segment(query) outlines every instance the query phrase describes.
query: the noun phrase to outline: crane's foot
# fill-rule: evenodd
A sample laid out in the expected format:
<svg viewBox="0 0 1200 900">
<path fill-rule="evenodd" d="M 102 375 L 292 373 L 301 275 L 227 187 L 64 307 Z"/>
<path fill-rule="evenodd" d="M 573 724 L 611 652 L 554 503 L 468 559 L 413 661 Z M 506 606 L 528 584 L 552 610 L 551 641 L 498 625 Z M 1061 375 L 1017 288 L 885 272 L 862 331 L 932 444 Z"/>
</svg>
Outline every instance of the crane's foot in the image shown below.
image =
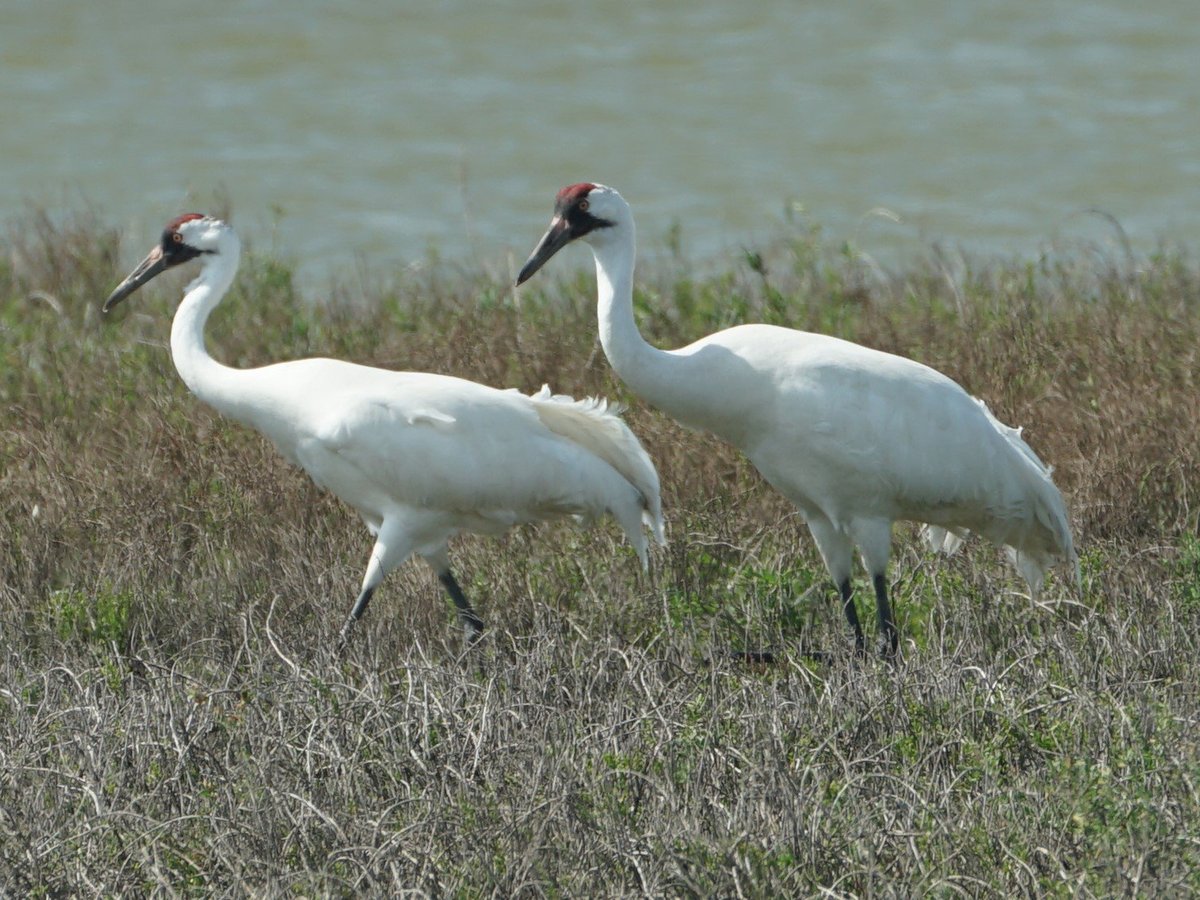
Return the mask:
<svg viewBox="0 0 1200 900">
<path fill-rule="evenodd" d="M 894 665 L 898 660 L 898 641 L 897 634 L 893 634 L 884 636 L 879 643 L 879 656 Z"/>
<path fill-rule="evenodd" d="M 460 615 L 463 625 L 465 646 L 470 647 L 480 640 L 483 635 L 485 628 L 484 624 L 481 618 L 471 610 L 464 611 L 460 609 Z"/>
<path fill-rule="evenodd" d="M 340 631 L 335 647 L 335 651 L 339 656 L 345 653 L 349 646 L 349 639 L 354 625 L 357 620 L 351 617 L 347 619 Z"/>
<path fill-rule="evenodd" d="M 894 662 L 898 649 L 899 637 L 892 610 L 888 597 L 886 579 L 883 574 L 878 574 L 873 577 L 873 583 L 876 595 L 878 619 L 882 641 L 881 654 L 888 659 Z"/>
<path fill-rule="evenodd" d="M 828 651 L 812 649 L 807 647 L 801 647 L 797 653 L 801 658 L 820 665 L 830 665 L 837 655 Z"/>
<path fill-rule="evenodd" d="M 782 660 L 773 650 L 727 650 L 724 655 L 731 661 L 751 667 L 765 667 L 774 665 Z"/>
<path fill-rule="evenodd" d="M 343 651 L 347 645 L 350 633 L 358 619 L 363 615 L 374 591 L 374 586 L 362 590 L 356 601 L 340 632 L 338 650 Z"/>
<path fill-rule="evenodd" d="M 465 642 L 468 647 L 476 643 L 482 636 L 484 629 L 484 623 L 472 606 L 451 572 L 447 570 L 438 574 L 439 579 L 452 600 L 458 612 L 463 625 Z"/>
<path fill-rule="evenodd" d="M 845 578 L 838 587 L 839 594 L 847 621 L 854 636 L 855 649 L 858 655 L 864 655 L 866 651 L 866 640 L 858 616 L 852 593 L 852 586 L 849 578 Z"/>
<path fill-rule="evenodd" d="M 806 646 L 802 646 L 787 654 L 770 650 L 726 650 L 723 655 L 725 659 L 755 669 L 764 670 L 773 666 L 784 664 L 789 656 L 806 660 L 819 665 L 830 665 L 838 655 L 828 651 L 812 649 Z M 714 658 L 709 658 L 709 664 L 713 664 Z"/>
</svg>

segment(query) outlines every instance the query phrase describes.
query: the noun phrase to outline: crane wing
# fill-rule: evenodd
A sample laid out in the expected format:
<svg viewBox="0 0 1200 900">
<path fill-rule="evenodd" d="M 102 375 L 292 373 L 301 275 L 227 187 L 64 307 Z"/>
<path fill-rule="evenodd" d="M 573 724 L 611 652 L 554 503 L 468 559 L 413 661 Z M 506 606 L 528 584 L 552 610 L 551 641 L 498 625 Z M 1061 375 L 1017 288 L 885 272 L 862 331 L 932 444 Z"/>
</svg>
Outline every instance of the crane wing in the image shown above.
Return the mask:
<svg viewBox="0 0 1200 900">
<path fill-rule="evenodd" d="M 759 325 L 731 329 L 697 343 L 694 357 L 706 350 L 709 361 L 727 359 L 720 377 L 709 380 L 739 415 L 738 442 L 767 479 L 802 508 L 818 512 L 840 528 L 849 529 L 853 520 L 913 520 L 933 527 L 926 535 L 938 549 L 952 551 L 971 530 L 1024 555 L 1017 562 L 1027 578 L 1054 558 L 1075 559 L 1064 503 L 1045 466 L 1016 429 L 999 422 L 983 404 L 946 376 L 915 361 L 833 338 Z"/>
<path fill-rule="evenodd" d="M 369 522 L 401 507 L 441 511 L 473 530 L 502 529 L 519 522 L 563 515 L 594 517 L 625 502 L 634 488 L 649 494 L 657 518 L 657 477 L 651 483 L 642 469 L 639 481 L 625 482 L 604 441 L 580 441 L 579 411 L 551 399 L 549 411 L 519 392 L 498 390 L 460 379 L 421 373 L 403 373 L 320 360 L 323 364 L 289 372 L 290 396 L 297 397 L 296 376 L 302 376 L 309 388 L 300 404 L 286 411 L 292 435 L 277 443 L 319 483 L 356 508 Z"/>
</svg>

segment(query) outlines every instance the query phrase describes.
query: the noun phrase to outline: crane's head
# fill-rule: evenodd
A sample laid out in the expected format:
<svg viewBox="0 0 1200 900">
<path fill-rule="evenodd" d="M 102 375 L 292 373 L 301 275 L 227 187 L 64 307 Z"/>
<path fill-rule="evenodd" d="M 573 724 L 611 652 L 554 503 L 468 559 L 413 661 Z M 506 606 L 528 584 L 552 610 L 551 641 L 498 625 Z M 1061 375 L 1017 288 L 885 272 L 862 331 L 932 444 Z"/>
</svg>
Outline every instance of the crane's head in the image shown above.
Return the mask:
<svg viewBox="0 0 1200 900">
<path fill-rule="evenodd" d="M 631 228 L 632 216 L 627 204 L 617 191 L 604 185 L 592 183 L 577 183 L 564 188 L 557 193 L 553 218 L 549 228 L 522 268 L 517 279 L 517 285 L 522 284 L 547 262 L 558 251 L 576 239 L 583 239 L 593 243 L 601 241 L 617 230 Z"/>
<path fill-rule="evenodd" d="M 174 219 L 164 228 L 160 241 L 104 302 L 103 311 L 107 312 L 138 289 L 164 271 L 201 256 L 217 254 L 221 251 L 225 236 L 232 233 L 228 226 L 220 220 L 195 213 L 188 213 Z"/>
</svg>

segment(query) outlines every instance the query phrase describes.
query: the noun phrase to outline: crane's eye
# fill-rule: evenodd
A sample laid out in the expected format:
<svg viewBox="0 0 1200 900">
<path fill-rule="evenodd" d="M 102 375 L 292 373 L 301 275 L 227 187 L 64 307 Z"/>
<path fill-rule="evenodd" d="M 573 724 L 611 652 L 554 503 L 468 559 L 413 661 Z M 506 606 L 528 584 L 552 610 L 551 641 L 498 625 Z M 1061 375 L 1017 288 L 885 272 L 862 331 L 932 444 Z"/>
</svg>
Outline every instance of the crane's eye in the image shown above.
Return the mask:
<svg viewBox="0 0 1200 900">
<path fill-rule="evenodd" d="M 586 212 L 589 208 L 590 205 L 588 200 L 584 198 L 579 201 L 578 205 L 578 209 L 583 212 Z"/>
<path fill-rule="evenodd" d="M 178 243 L 182 241 L 182 237 L 180 233 L 176 232 L 172 232 L 172 242 Z"/>
</svg>

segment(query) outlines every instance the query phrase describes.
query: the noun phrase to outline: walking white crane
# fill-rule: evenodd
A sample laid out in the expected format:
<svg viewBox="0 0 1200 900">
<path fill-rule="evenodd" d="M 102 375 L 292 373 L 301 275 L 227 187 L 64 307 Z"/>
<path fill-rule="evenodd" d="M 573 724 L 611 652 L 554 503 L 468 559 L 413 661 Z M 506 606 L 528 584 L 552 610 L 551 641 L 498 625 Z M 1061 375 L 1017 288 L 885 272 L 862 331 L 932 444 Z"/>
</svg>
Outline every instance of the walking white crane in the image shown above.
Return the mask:
<svg viewBox="0 0 1200 900">
<path fill-rule="evenodd" d="M 438 374 L 390 371 L 320 357 L 238 370 L 221 364 L 207 354 L 203 334 L 206 320 L 233 282 L 241 247 L 233 228 L 214 218 L 188 213 L 168 223 L 158 244 L 103 304 L 105 313 L 164 270 L 197 258 L 202 262 L 199 276 L 189 284 L 174 317 L 171 333 L 171 355 L 181 377 L 195 395 L 222 413 L 264 433 L 285 457 L 356 510 L 376 539 L 358 597 L 342 630 L 343 641 L 386 574 L 416 553 L 432 567 L 459 611 L 468 643 L 478 638 L 483 624 L 450 571 L 447 540 L 459 532 L 495 534 L 521 523 L 571 516 L 589 520 L 611 512 L 646 565 L 647 540 L 643 524 L 663 543 L 658 473 L 637 439 L 604 400 L 575 401 L 544 389 L 532 397 Z"/>
<path fill-rule="evenodd" d="M 885 580 L 894 520 L 924 522 L 931 545 L 950 552 L 972 531 L 1006 547 L 1034 595 L 1040 589 L 1046 571 L 1059 561 L 1069 564 L 1078 583 L 1078 565 L 1064 503 L 1046 468 L 1016 430 L 998 422 L 984 405 L 943 374 L 914 361 L 828 336 L 761 324 L 730 327 L 672 352 L 654 348 L 643 339 L 634 320 L 632 294 L 636 238 L 631 208 L 615 189 L 583 182 L 559 191 L 551 225 L 518 275 L 517 284 L 525 282 L 560 249 L 578 238 L 591 245 L 597 272 L 599 332 L 602 346 L 615 371 L 636 393 L 688 426 L 715 434 L 742 450 L 768 481 L 800 509 L 839 592 L 858 648 L 865 646 L 850 583 L 853 549 L 857 545 L 875 590 L 879 623 L 886 650 L 894 654 L 898 640 Z"/>
</svg>

